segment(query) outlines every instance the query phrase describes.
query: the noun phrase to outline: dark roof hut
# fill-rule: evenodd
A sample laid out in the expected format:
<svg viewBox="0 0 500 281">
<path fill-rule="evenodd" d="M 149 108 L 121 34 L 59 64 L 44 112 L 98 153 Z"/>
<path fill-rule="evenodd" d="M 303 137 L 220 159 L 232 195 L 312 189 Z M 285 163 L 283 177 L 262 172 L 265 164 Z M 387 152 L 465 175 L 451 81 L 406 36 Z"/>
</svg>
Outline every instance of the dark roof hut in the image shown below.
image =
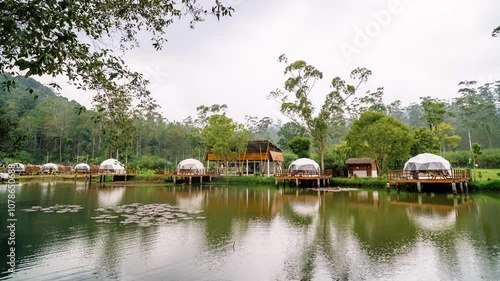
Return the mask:
<svg viewBox="0 0 500 281">
<path fill-rule="evenodd" d="M 371 158 L 348 158 L 345 163 L 348 167 L 348 172 L 349 176 L 354 177 L 371 177 L 373 178 L 378 176 L 377 173 L 377 169 L 376 160 Z"/>
</svg>

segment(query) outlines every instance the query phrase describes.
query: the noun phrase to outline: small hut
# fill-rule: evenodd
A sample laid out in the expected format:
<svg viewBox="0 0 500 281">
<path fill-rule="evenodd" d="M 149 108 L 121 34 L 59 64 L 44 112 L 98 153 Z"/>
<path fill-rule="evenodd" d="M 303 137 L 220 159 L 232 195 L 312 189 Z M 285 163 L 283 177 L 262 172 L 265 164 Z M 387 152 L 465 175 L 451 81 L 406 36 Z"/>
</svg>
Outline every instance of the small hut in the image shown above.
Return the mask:
<svg viewBox="0 0 500 281">
<path fill-rule="evenodd" d="M 89 173 L 90 171 L 90 166 L 88 164 L 84 163 L 81 163 L 77 164 L 74 168 L 74 172 L 79 173 Z"/>
<path fill-rule="evenodd" d="M 376 160 L 371 158 L 348 158 L 345 163 L 348 167 L 348 175 L 351 177 L 369 177 L 374 178 L 378 176 L 377 173 L 377 169 Z"/>
<path fill-rule="evenodd" d="M 205 174 L 205 168 L 203 164 L 199 160 L 191 158 L 182 161 L 177 165 L 176 172 L 179 174 Z"/>
<path fill-rule="evenodd" d="M 58 165 L 53 163 L 47 163 L 41 166 L 41 172 L 44 174 L 50 174 L 57 173 L 58 171 Z"/>
<path fill-rule="evenodd" d="M 288 169 L 291 176 L 300 175 L 300 176 L 309 175 L 319 175 L 320 169 L 320 165 L 313 160 L 308 158 L 299 158 L 290 164 Z"/>
<path fill-rule="evenodd" d="M 111 158 L 102 162 L 99 167 L 99 171 L 100 173 L 119 174 L 125 174 L 125 168 L 118 160 Z"/>
</svg>

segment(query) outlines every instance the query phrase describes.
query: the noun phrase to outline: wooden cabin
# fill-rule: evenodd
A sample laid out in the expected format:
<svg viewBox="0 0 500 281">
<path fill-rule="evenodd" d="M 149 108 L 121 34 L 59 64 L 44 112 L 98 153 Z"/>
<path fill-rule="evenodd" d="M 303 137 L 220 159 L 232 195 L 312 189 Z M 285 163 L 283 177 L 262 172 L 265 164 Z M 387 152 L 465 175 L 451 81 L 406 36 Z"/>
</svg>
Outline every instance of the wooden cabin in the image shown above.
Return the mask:
<svg viewBox="0 0 500 281">
<path fill-rule="evenodd" d="M 349 177 L 368 177 L 375 178 L 378 176 L 377 173 L 377 169 L 376 160 L 375 160 L 371 158 L 348 158 L 345 163 L 348 167 L 348 173 Z"/>
<path fill-rule="evenodd" d="M 284 161 L 282 150 L 268 140 L 257 140 L 255 141 L 249 141 L 245 152 L 239 155 L 238 154 L 238 159 L 231 160 L 229 164 L 230 165 L 229 169 L 233 171 L 240 171 L 245 175 L 252 175 L 256 173 L 260 173 L 263 175 L 271 175 L 282 170 L 283 161 Z M 223 160 L 215 156 L 212 152 L 208 152 L 205 158 L 207 162 L 206 168 L 209 169 L 215 165 L 216 165 L 217 169 L 224 168 L 220 162 Z"/>
</svg>

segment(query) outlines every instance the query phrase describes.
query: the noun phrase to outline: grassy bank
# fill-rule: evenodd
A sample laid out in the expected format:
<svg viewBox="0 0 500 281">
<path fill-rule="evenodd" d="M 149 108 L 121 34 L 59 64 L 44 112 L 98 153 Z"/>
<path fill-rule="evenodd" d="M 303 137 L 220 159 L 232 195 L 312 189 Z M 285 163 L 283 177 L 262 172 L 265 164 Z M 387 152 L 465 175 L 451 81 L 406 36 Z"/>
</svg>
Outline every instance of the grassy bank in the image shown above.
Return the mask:
<svg viewBox="0 0 500 281">
<path fill-rule="evenodd" d="M 477 176 L 477 181 L 469 181 L 469 188 L 480 191 L 484 190 L 491 191 L 500 191 L 500 169 L 478 169 L 477 174 L 481 173 L 481 177 Z M 221 184 L 242 185 L 275 185 L 275 177 L 249 176 L 222 176 L 213 179 L 211 183 Z M 366 188 L 384 188 L 386 185 L 386 178 L 332 178 L 330 181 L 330 186 L 340 186 Z M 75 175 L 38 175 L 34 176 L 17 176 L 16 180 L 20 182 L 39 181 L 71 181 L 75 180 Z M 131 184 L 135 182 L 140 183 L 165 183 L 166 179 L 152 173 L 137 174 L 133 179 L 128 180 Z M 77 175 L 76 181 L 85 181 L 85 175 Z M 106 176 L 106 182 L 111 182 L 111 176 Z M 98 177 L 93 177 L 93 182 L 97 182 Z"/>
<path fill-rule="evenodd" d="M 500 180 L 500 169 L 477 169 L 476 172 L 477 181 L 481 182 L 486 181 L 496 180 Z M 475 170 L 471 169 L 471 177 L 474 177 L 474 171 Z"/>
<path fill-rule="evenodd" d="M 468 183 L 469 187 L 480 191 L 483 190 L 487 190 L 491 191 L 493 190 L 500 191 L 500 180 L 496 179 L 495 180 L 487 181 L 472 181 Z"/>
<path fill-rule="evenodd" d="M 350 178 L 352 179 L 346 178 L 334 178 L 330 179 L 330 185 L 333 186 L 340 186 L 361 187 L 378 188 L 385 187 L 386 183 L 386 179 L 384 178 Z"/>
</svg>

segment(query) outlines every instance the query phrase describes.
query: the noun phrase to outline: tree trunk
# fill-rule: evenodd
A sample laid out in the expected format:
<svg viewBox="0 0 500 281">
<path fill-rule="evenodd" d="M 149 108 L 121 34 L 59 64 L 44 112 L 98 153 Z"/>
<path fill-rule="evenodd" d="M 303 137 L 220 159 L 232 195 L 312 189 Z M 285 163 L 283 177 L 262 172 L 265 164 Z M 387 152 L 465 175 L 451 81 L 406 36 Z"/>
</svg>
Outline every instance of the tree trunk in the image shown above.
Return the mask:
<svg viewBox="0 0 500 281">
<path fill-rule="evenodd" d="M 60 160 L 58 161 L 62 162 L 62 134 L 60 137 L 59 150 L 59 152 Z"/>
<path fill-rule="evenodd" d="M 475 157 L 473 161 L 474 175 L 474 181 L 476 181 L 476 161 Z"/>
<path fill-rule="evenodd" d="M 137 134 L 136 141 L 136 154 L 139 158 L 139 134 Z"/>
<path fill-rule="evenodd" d="M 470 150 L 471 155 L 472 153 L 472 143 L 471 139 L 470 128 L 468 130 L 468 135 Z M 469 163 L 470 165 L 470 160 L 471 160 L 469 157 Z M 474 167 L 475 169 L 475 166 Z"/>
<path fill-rule="evenodd" d="M 77 163 L 79 160 L 79 146 L 80 148 L 79 144 L 80 146 L 80 142 L 78 139 L 77 148 L 77 158 L 76 156 Z"/>
<path fill-rule="evenodd" d="M 95 142 L 95 136 L 93 136 L 92 139 L 92 151 L 91 158 L 94 159 Z"/>
<path fill-rule="evenodd" d="M 321 170 L 325 171 L 323 170 L 325 169 L 324 167 L 324 154 L 325 146 L 322 142 L 320 145 L 320 154 Z"/>
</svg>

